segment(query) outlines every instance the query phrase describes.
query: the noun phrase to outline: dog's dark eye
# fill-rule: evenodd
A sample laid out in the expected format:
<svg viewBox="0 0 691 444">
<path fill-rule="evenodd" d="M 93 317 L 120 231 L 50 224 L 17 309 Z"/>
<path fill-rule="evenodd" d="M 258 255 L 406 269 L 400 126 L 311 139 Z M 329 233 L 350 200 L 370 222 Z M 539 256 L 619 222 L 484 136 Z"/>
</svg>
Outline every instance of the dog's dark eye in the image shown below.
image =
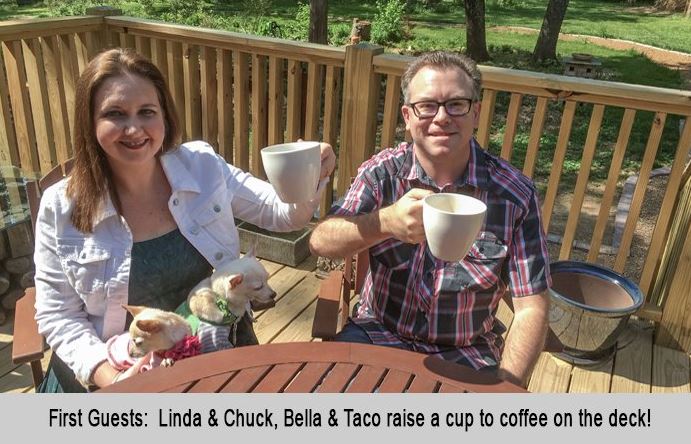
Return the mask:
<svg viewBox="0 0 691 444">
<path fill-rule="evenodd" d="M 254 290 L 256 290 L 257 291 L 262 289 L 264 285 L 263 283 L 259 285 L 254 288 Z"/>
<path fill-rule="evenodd" d="M 141 345 L 143 342 L 143 338 L 135 338 L 134 343 L 137 345 Z"/>
</svg>

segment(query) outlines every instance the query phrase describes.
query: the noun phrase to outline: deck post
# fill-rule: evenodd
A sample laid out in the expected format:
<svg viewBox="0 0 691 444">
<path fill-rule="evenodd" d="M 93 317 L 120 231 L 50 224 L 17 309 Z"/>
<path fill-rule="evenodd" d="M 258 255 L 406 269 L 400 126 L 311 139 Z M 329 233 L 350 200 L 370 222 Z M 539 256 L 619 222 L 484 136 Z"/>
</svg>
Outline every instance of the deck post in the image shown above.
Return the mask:
<svg viewBox="0 0 691 444">
<path fill-rule="evenodd" d="M 664 303 L 661 322 L 658 327 L 655 342 L 659 346 L 682 350 L 687 353 L 691 352 L 691 165 L 688 165 L 680 189 L 675 211 L 674 220 L 665 244 L 667 249 L 671 249 L 671 255 L 676 257 L 676 261 L 672 258 L 669 266 L 674 268 L 658 274 L 657 279 L 669 278 L 671 282 L 665 282 L 664 286 L 667 290 L 664 294 Z"/>
<path fill-rule="evenodd" d="M 95 43 L 97 52 L 103 51 L 107 48 L 111 48 L 116 46 L 110 38 L 108 25 L 104 19 L 103 28 L 97 35 L 97 40 Z M 105 17 L 112 16 L 121 16 L 123 13 L 121 9 L 109 6 L 94 6 L 86 9 L 86 15 L 99 16 Z"/>
<path fill-rule="evenodd" d="M 376 134 L 377 114 L 377 105 L 379 101 L 380 76 L 374 73 L 373 56 L 383 53 L 384 48 L 365 42 L 347 46 L 344 71 L 344 86 L 341 133 L 341 140 L 339 152 L 339 169 L 337 183 L 337 192 L 339 196 L 343 196 L 350 185 L 350 180 L 355 174 L 359 165 L 373 154 Z"/>
</svg>

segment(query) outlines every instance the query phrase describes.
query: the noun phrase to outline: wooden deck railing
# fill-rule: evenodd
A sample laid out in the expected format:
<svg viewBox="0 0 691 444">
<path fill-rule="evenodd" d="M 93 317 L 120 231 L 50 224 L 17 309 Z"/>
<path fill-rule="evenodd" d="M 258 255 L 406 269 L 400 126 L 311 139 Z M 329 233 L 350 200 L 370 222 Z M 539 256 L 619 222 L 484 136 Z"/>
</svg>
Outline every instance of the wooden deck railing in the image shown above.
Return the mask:
<svg viewBox="0 0 691 444">
<path fill-rule="evenodd" d="M 3 69 L 0 74 L 0 161 L 33 172 L 45 172 L 72 155 L 74 89 L 77 76 L 91 57 L 105 47 L 130 46 L 151 58 L 165 74 L 179 112 L 185 139 L 204 139 L 213 145 L 229 162 L 264 177 L 259 150 L 266 145 L 302 138 L 324 140 L 336 147 L 339 159 L 334 192 L 342 196 L 359 164 L 378 148 L 390 146 L 405 136 L 400 116 L 400 76 L 411 58 L 383 53 L 383 49 L 366 43 L 338 48 L 189 27 L 133 18 L 90 16 L 86 17 L 0 22 L 0 40 Z M 677 198 L 685 183 L 684 169 L 691 147 L 691 92 L 574 78 L 483 66 L 482 112 L 477 137 L 482 146 L 491 146 L 530 176 L 534 176 L 539 155 L 552 152 L 550 172 L 542 177 L 544 229 L 561 240 L 559 259 L 571 258 L 576 245 L 587 245 L 587 261 L 599 261 L 615 198 L 622 186 L 622 170 L 632 130 L 641 125 L 649 129 L 636 185 L 618 248 L 614 250 L 613 269 L 622 272 L 626 267 L 649 178 L 662 140 L 676 142 L 676 149 L 664 197 L 638 283 L 648 298 L 641 315 L 662 323 L 665 304 L 679 308 L 688 295 L 652 291 L 653 287 L 680 288 L 679 275 L 691 275 L 691 265 L 687 259 L 690 246 L 682 244 L 689 226 L 674 222 L 675 210 L 686 205 Z M 615 109 L 621 114 L 611 139 L 612 153 L 606 178 L 595 198 L 600 209 L 588 238 L 577 236 L 578 222 L 584 219 L 582 208 L 585 198 L 592 199 L 590 171 L 602 140 L 603 119 L 610 119 Z M 691 317 L 688 313 L 671 328 L 679 344 L 691 345 Z M 580 169 L 570 183 L 562 167 L 568 150 L 580 154 Z M 565 224 L 555 224 L 553 216 L 560 193 L 571 193 Z M 572 137 L 574 125 L 587 126 L 587 134 L 582 143 Z M 670 119 L 686 121 L 682 131 L 665 123 Z M 676 260 L 662 259 L 664 250 L 677 252 Z M 518 157 L 515 149 L 521 137 L 526 151 Z M 330 192 L 324 199 L 322 211 L 328 209 L 333 198 Z M 654 285 L 660 275 L 673 282 Z M 570 190 L 563 184 L 574 183 Z"/>
</svg>

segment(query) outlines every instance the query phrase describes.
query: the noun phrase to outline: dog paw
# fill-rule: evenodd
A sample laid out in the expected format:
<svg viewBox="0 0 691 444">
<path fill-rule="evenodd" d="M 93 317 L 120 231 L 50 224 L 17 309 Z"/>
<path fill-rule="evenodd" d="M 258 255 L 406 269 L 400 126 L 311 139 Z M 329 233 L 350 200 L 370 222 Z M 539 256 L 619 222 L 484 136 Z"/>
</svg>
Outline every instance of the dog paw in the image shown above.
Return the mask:
<svg viewBox="0 0 691 444">
<path fill-rule="evenodd" d="M 172 367 L 174 364 L 174 360 L 171 358 L 166 358 L 162 360 L 161 365 L 163 367 Z"/>
</svg>

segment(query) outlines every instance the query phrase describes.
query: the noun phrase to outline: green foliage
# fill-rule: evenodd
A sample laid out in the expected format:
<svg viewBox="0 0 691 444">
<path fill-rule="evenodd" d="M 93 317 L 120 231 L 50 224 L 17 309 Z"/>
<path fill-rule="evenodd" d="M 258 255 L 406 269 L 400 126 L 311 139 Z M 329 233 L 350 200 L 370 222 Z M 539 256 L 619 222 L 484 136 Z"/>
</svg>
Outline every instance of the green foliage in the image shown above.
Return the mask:
<svg viewBox="0 0 691 444">
<path fill-rule="evenodd" d="M 405 3 L 401 0 L 377 0 L 377 12 L 372 23 L 371 42 L 384 45 L 398 42 L 402 40 L 404 36 L 404 15 Z"/>
<path fill-rule="evenodd" d="M 45 3 L 51 15 L 56 16 L 66 16 L 85 15 L 88 8 L 95 6 L 110 6 L 119 8 L 122 2 L 117 0 L 108 1 L 106 0 L 46 0 Z"/>
<path fill-rule="evenodd" d="M 295 14 L 295 19 L 286 26 L 284 37 L 291 40 L 308 41 L 310 21 L 310 7 L 309 3 L 305 3 L 299 2 L 297 6 L 297 10 Z"/>
<path fill-rule="evenodd" d="M 339 46 L 346 44 L 349 38 L 351 30 L 351 25 L 347 23 L 339 22 L 336 23 L 330 22 L 328 26 L 328 39 L 330 45 Z"/>
<path fill-rule="evenodd" d="M 242 3 L 242 9 L 245 15 L 252 16 L 266 16 L 270 15 L 273 9 L 273 0 L 244 0 Z"/>
</svg>

